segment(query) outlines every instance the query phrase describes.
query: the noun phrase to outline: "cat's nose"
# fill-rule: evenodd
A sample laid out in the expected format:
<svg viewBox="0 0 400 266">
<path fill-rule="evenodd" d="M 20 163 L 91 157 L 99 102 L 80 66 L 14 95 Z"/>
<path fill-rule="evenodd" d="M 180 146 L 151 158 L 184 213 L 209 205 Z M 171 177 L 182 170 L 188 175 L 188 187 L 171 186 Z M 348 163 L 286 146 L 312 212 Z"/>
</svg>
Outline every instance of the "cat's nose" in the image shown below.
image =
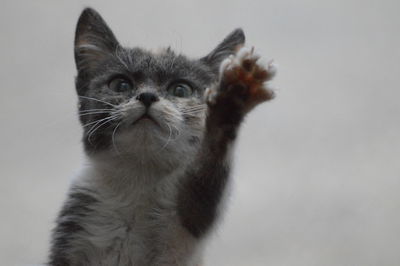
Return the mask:
<svg viewBox="0 0 400 266">
<path fill-rule="evenodd" d="M 149 92 L 145 92 L 140 94 L 135 98 L 140 101 L 147 107 L 148 107 L 154 102 L 158 101 L 160 99 L 154 94 Z"/>
</svg>

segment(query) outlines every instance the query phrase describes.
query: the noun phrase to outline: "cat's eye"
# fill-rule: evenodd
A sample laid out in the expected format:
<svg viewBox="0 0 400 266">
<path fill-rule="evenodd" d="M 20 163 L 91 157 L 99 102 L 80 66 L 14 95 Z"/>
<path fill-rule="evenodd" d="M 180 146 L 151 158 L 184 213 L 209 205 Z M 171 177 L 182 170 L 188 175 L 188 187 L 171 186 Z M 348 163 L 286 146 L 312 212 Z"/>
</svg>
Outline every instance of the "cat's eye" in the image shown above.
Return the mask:
<svg viewBox="0 0 400 266">
<path fill-rule="evenodd" d="M 168 89 L 168 92 L 169 94 L 177 97 L 181 97 L 185 98 L 189 97 L 193 94 L 193 90 L 188 84 L 184 83 L 174 83 L 176 84 L 172 84 Z"/>
<path fill-rule="evenodd" d="M 125 78 L 121 77 L 118 77 L 111 80 L 108 85 L 111 90 L 118 92 L 123 92 L 132 90 L 132 85 L 130 81 Z"/>
</svg>

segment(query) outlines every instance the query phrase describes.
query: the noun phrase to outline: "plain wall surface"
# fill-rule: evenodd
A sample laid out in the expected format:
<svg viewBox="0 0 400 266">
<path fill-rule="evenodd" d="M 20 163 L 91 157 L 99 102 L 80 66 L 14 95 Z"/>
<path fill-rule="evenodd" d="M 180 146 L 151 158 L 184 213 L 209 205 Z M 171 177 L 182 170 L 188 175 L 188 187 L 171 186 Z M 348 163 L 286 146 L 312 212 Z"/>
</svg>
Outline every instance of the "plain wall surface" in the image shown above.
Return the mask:
<svg viewBox="0 0 400 266">
<path fill-rule="evenodd" d="M 278 66 L 278 74 L 274 82 L 277 99 L 259 107 L 248 116 L 242 128 L 235 155 L 234 183 L 227 211 L 207 249 L 205 265 L 216 266 L 395 266 L 400 265 L 400 137 L 400 70 L 400 1 L 324 1 L 314 0 L 280 1 L 62 1 L 47 0 L 23 1 L 2 0 L 0 4 L 0 217 L 0 266 L 38 265 L 46 261 L 50 232 L 71 180 L 82 166 L 84 158 L 80 142 L 81 131 L 76 112 L 77 99 L 74 87 L 73 35 L 77 18 L 84 7 L 91 6 L 100 12 L 122 44 L 156 49 L 170 45 L 175 50 L 194 57 L 205 55 L 232 30 L 239 26 L 245 30 L 248 45 L 254 46 L 265 62 L 273 57 Z"/>
</svg>

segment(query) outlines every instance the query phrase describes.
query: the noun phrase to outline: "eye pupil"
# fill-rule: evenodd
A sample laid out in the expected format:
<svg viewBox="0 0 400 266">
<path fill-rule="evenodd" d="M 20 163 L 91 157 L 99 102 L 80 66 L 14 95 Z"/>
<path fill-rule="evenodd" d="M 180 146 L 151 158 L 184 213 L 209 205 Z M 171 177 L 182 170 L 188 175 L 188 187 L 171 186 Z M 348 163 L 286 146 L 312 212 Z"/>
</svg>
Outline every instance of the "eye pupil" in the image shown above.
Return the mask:
<svg viewBox="0 0 400 266">
<path fill-rule="evenodd" d="M 182 97 L 186 96 L 185 95 L 185 88 L 181 86 L 177 86 L 175 89 L 175 93 L 174 91 L 175 96 Z"/>
<path fill-rule="evenodd" d="M 127 91 L 132 89 L 132 85 L 131 84 L 127 79 L 121 78 L 114 78 L 114 79 L 110 81 L 109 86 L 110 89 L 117 92 L 122 92 Z"/>
<path fill-rule="evenodd" d="M 193 92 L 191 87 L 189 85 L 185 84 L 177 84 L 172 86 L 171 86 L 168 90 L 171 95 L 178 97 L 189 97 L 191 96 Z"/>
<path fill-rule="evenodd" d="M 121 81 L 118 86 L 119 89 L 121 90 L 125 90 L 129 89 L 130 85 L 126 82 L 125 81 Z"/>
</svg>

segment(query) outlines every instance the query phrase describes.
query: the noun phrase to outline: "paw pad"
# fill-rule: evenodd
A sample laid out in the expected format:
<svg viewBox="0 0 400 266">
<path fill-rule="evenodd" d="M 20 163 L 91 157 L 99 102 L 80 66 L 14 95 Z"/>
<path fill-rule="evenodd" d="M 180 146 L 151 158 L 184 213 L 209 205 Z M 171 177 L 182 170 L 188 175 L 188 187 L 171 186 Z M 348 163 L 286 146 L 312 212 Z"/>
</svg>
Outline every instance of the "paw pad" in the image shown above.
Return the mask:
<svg viewBox="0 0 400 266">
<path fill-rule="evenodd" d="M 236 55 L 231 55 L 223 61 L 220 67 L 220 76 L 219 85 L 209 89 L 206 93 L 209 104 L 217 103 L 218 97 L 226 99 L 227 97 L 231 97 L 234 101 L 241 101 L 245 111 L 248 111 L 258 104 L 273 98 L 274 94 L 272 90 L 266 86 L 266 82 L 272 79 L 276 73 L 276 69 L 270 60 L 266 67 L 265 67 L 258 63 L 259 56 L 254 53 L 254 48 L 242 47 L 237 53 Z"/>
</svg>

